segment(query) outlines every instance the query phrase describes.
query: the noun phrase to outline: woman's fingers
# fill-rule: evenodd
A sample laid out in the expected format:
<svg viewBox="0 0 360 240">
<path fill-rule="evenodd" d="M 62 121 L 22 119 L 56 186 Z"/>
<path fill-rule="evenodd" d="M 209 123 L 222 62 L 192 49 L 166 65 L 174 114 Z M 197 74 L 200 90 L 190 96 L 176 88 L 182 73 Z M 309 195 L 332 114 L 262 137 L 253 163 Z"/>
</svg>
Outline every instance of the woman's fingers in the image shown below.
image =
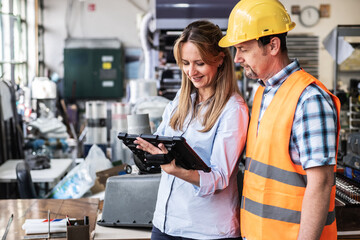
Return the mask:
<svg viewBox="0 0 360 240">
<path fill-rule="evenodd" d="M 159 143 L 161 144 L 158 144 L 158 146 L 163 153 L 167 154 L 168 152 L 168 151 L 164 144 L 163 143 Z"/>
<path fill-rule="evenodd" d="M 161 154 L 162 152 L 159 148 L 150 143 L 143 139 L 139 137 L 138 136 L 134 142 L 136 144 L 137 144 L 136 148 L 147 152 L 151 154 Z"/>
</svg>

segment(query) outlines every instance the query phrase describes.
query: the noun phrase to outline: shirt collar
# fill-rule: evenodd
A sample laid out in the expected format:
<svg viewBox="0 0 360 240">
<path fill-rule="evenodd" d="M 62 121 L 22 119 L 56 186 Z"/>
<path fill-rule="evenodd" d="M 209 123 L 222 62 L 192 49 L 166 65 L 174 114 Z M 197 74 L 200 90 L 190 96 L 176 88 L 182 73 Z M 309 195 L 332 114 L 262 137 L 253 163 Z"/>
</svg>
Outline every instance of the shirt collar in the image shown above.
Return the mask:
<svg viewBox="0 0 360 240">
<path fill-rule="evenodd" d="M 262 80 L 259 79 L 258 82 L 260 85 L 265 87 L 268 86 L 274 86 L 278 84 L 283 82 L 286 79 L 294 72 L 300 70 L 300 65 L 297 59 L 291 59 L 291 63 L 285 67 L 280 71 L 272 77 L 264 84 Z"/>
</svg>

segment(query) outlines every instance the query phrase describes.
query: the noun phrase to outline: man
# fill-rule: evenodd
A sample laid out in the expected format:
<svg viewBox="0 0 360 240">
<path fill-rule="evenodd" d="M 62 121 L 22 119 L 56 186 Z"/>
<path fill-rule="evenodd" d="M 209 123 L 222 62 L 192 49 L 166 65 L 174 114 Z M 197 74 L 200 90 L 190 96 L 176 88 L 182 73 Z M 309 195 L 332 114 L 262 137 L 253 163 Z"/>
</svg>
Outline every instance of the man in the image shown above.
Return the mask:
<svg viewBox="0 0 360 240">
<path fill-rule="evenodd" d="M 254 98 L 246 151 L 246 166 L 241 211 L 241 233 L 246 240 L 265 239 L 337 239 L 335 215 L 335 183 L 336 161 L 340 126 L 339 121 L 340 104 L 338 99 L 328 91 L 322 83 L 299 67 L 299 62 L 295 59 L 289 59 L 286 46 L 286 33 L 295 27 L 284 7 L 278 0 L 241 0 L 233 9 L 229 18 L 227 33 L 219 42 L 220 47 L 236 46 L 236 55 L 234 61 L 240 63 L 249 79 L 257 79 L 261 85 Z"/>
</svg>

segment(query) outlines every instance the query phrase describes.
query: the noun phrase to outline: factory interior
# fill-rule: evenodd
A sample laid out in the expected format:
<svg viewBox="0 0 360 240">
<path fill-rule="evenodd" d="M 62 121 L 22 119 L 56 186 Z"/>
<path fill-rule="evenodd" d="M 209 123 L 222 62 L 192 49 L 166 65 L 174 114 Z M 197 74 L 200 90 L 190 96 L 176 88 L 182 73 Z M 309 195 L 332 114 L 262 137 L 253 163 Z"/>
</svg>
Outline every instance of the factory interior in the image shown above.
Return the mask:
<svg viewBox="0 0 360 240">
<path fill-rule="evenodd" d="M 152 136 L 161 122 L 165 108 L 175 97 L 181 86 L 182 72 L 176 62 L 173 51 L 174 43 L 186 26 L 196 20 L 205 19 L 217 24 L 226 35 L 229 14 L 239 0 L 55 0 L 0 0 L 0 223 L 0 235 L 5 239 L 150 239 L 152 223 L 161 172 L 159 165 L 155 168 L 146 164 L 146 158 L 150 157 L 137 152 L 133 136 L 141 135 Z M 288 55 L 290 59 L 296 58 L 303 69 L 322 82 L 341 101 L 340 132 L 337 156 L 335 208 L 337 229 L 337 239 L 360 239 L 360 13 L 360 0 L 336 0 L 281 0 L 296 26 L 287 36 Z M 235 74 L 240 91 L 250 111 L 259 82 L 246 76 L 240 63 L 234 63 Z M 65 219 L 64 228 L 56 232 L 56 225 L 45 224 L 42 231 L 27 221 L 32 219 Z M 239 173 L 244 171 L 244 161 L 239 160 Z M 230 46 L 230 52 L 234 57 L 236 49 Z"/>
</svg>

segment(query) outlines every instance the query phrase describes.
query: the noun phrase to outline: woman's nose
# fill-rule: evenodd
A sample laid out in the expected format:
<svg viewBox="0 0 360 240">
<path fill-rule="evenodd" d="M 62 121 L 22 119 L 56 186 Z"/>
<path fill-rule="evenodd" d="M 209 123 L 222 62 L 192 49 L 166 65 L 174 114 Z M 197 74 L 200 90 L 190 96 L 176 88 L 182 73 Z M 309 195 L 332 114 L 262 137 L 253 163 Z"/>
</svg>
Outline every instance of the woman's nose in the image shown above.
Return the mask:
<svg viewBox="0 0 360 240">
<path fill-rule="evenodd" d="M 190 76 L 194 76 L 197 72 L 196 67 L 194 64 L 190 64 L 189 67 L 189 71 L 188 75 Z"/>
</svg>

